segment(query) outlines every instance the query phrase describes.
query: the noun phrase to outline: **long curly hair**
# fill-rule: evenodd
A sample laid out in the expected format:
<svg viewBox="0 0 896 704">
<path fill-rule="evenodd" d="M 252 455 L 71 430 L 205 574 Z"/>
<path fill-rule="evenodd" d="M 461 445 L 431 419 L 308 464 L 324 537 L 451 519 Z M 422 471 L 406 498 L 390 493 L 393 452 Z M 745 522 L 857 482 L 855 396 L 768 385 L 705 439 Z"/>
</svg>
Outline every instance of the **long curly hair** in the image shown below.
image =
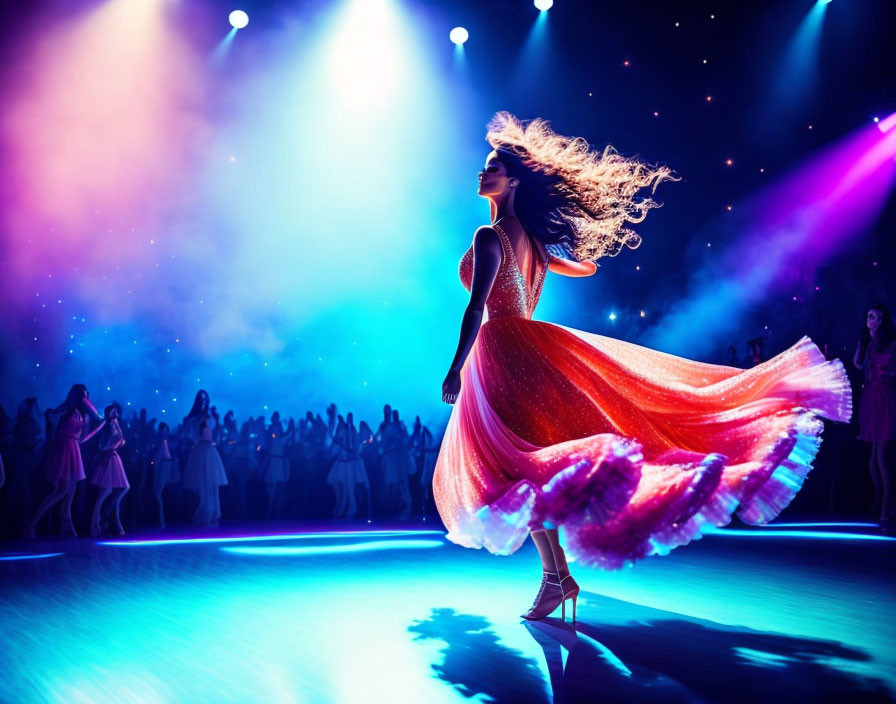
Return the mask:
<svg viewBox="0 0 896 704">
<path fill-rule="evenodd" d="M 507 112 L 498 112 L 488 125 L 487 141 L 497 152 L 509 175 L 519 180 L 514 208 L 525 228 L 547 245 L 555 245 L 576 260 L 593 260 L 616 255 L 625 247 L 636 248 L 641 244 L 641 237 L 626 225 L 644 221 L 649 210 L 661 205 L 649 196 L 639 197 L 641 189 L 649 188 L 652 196 L 660 182 L 679 180 L 667 166 L 648 166 L 635 159 L 622 156 L 609 145 L 601 152 L 593 151 L 586 140 L 557 135 L 545 120 L 539 119 L 524 122 Z"/>
</svg>

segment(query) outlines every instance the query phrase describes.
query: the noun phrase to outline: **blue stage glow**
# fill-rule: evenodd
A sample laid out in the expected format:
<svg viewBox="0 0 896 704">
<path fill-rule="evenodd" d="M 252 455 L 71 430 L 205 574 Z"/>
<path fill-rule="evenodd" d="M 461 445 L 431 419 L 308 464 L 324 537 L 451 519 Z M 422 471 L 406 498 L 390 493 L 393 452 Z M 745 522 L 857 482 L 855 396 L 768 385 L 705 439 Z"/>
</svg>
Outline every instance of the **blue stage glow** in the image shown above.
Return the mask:
<svg viewBox="0 0 896 704">
<path fill-rule="evenodd" d="M 396 537 L 414 535 L 445 535 L 442 530 L 419 530 L 389 531 L 338 531 L 238 536 L 147 540 L 113 541 L 101 541 L 96 544 L 107 546 L 126 547 L 191 544 L 205 544 L 243 542 L 260 542 L 290 540 L 315 539 L 359 538 L 374 537 Z"/>
<path fill-rule="evenodd" d="M 454 44 L 461 45 L 467 41 L 469 37 L 469 33 L 465 28 L 461 27 L 456 27 L 451 30 L 449 34 L 449 38 Z"/>
<path fill-rule="evenodd" d="M 249 18 L 246 12 L 241 10 L 233 10 L 229 16 L 229 23 L 236 29 L 241 29 L 246 27 L 249 21 Z"/>
<path fill-rule="evenodd" d="M 370 541 L 366 542 L 315 547 L 225 547 L 219 548 L 224 552 L 248 555 L 265 556 L 298 556 L 347 553 L 384 550 L 417 549 L 441 547 L 446 543 L 441 541 L 431 540 L 392 540 L 390 541 Z"/>
<path fill-rule="evenodd" d="M 15 553 L 0 555 L 0 561 L 30 560 L 35 559 L 48 558 L 62 555 L 65 553 L 59 552 L 53 553 L 35 554 L 19 553 Z"/>
<path fill-rule="evenodd" d="M 896 537 L 855 533 L 843 533 L 824 531 L 813 531 L 793 530 L 779 531 L 727 529 L 711 529 L 703 528 L 705 534 L 728 536 L 766 538 L 804 538 L 858 541 L 862 540 L 879 541 L 896 541 Z"/>
<path fill-rule="evenodd" d="M 784 528 L 805 527 L 877 527 L 878 523 L 868 522 L 803 522 L 801 523 L 774 523 L 763 526 L 764 529 Z"/>
</svg>

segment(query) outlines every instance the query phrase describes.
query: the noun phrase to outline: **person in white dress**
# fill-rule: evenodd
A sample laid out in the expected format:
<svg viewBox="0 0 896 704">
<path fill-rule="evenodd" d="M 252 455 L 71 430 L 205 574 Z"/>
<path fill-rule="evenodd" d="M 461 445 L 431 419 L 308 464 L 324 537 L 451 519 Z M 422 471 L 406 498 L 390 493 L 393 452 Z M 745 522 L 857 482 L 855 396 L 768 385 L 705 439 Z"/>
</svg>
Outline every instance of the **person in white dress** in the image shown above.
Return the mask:
<svg viewBox="0 0 896 704">
<path fill-rule="evenodd" d="M 191 519 L 197 525 L 217 525 L 221 517 L 219 487 L 228 484 L 223 464 L 213 442 L 213 432 L 216 422 L 209 410 L 209 398 L 206 391 L 200 390 L 196 395 L 192 409 L 183 421 L 185 436 L 194 443 L 186 466 L 183 473 L 183 486 L 195 492 L 198 497 L 198 505 Z"/>
<path fill-rule="evenodd" d="M 275 411 L 271 417 L 271 425 L 267 428 L 266 433 L 268 454 L 266 466 L 262 477 L 267 487 L 268 501 L 267 517 L 273 517 L 276 499 L 280 485 L 289 479 L 289 465 L 286 459 L 286 446 L 291 440 L 294 433 L 286 433 L 283 428 L 279 412 Z"/>
<path fill-rule="evenodd" d="M 361 442 L 359 434 L 354 425 L 352 413 L 348 413 L 346 420 L 340 415 L 333 436 L 333 445 L 336 450 L 336 455 L 327 478 L 336 495 L 336 502 L 332 516 L 340 518 L 351 518 L 356 516 L 358 510 L 356 497 L 357 487 L 363 487 L 366 497 L 367 518 L 370 518 L 371 503 L 370 498 L 370 487 L 367 472 L 359 451 Z"/>
</svg>

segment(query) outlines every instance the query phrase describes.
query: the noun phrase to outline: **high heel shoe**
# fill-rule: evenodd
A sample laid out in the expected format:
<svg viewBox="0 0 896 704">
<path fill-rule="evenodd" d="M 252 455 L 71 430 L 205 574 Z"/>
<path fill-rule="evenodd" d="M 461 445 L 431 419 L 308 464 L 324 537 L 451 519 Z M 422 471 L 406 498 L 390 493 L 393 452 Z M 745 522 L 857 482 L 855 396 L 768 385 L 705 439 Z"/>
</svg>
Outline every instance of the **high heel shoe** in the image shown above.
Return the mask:
<svg viewBox="0 0 896 704">
<path fill-rule="evenodd" d="M 521 616 L 530 620 L 542 619 L 551 614 L 558 606 L 562 606 L 562 618 L 565 622 L 565 603 L 567 599 L 572 599 L 572 623 L 576 623 L 576 602 L 579 591 L 579 587 L 570 574 L 561 578 L 559 573 L 543 571 L 541 586 L 533 604 L 529 611 Z"/>
<path fill-rule="evenodd" d="M 74 527 L 73 522 L 69 520 L 61 524 L 61 537 L 66 538 L 77 538 L 78 535 Z"/>
</svg>

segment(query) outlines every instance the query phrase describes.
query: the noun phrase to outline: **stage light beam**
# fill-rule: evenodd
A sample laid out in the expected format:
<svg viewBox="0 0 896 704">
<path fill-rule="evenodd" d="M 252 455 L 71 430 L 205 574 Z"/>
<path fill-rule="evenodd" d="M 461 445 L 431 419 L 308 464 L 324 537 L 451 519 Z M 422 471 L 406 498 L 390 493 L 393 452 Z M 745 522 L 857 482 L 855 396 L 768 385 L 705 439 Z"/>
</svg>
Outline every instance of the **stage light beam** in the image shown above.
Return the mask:
<svg viewBox="0 0 896 704">
<path fill-rule="evenodd" d="M 553 4 L 553 0 L 534 0 L 534 5 L 538 10 L 543 12 L 547 11 L 552 8 Z"/>
</svg>

